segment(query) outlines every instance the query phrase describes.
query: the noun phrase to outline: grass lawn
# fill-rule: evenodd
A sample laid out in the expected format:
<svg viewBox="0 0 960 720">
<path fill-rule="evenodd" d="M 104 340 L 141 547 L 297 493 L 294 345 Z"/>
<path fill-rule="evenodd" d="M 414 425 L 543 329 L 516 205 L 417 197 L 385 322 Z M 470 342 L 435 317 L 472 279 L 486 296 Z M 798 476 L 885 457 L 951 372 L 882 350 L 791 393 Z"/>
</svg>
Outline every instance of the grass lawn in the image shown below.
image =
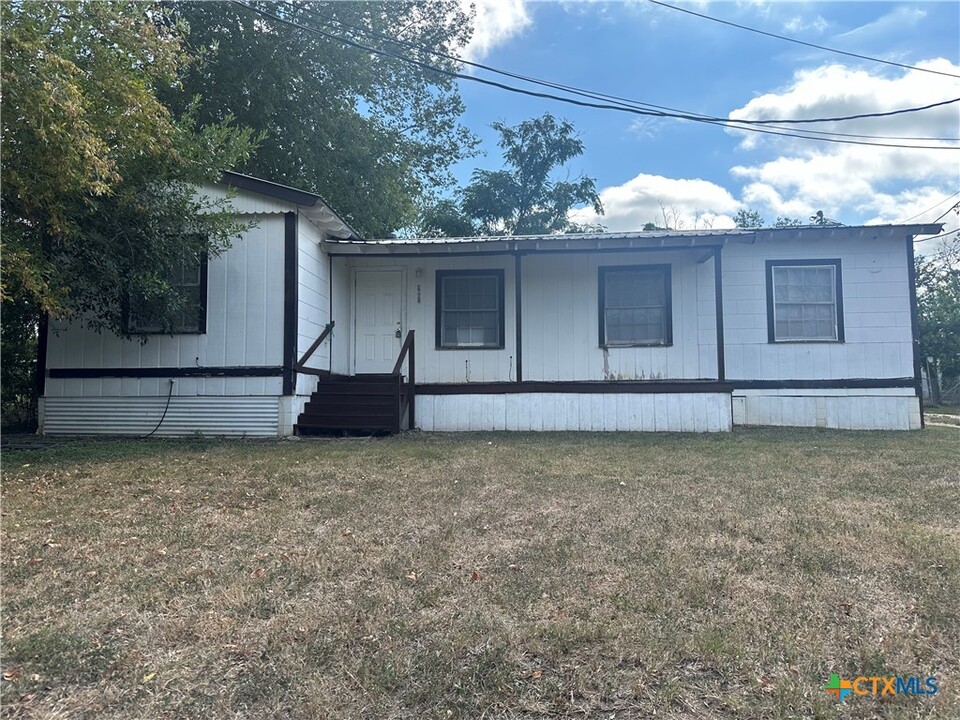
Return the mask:
<svg viewBox="0 0 960 720">
<path fill-rule="evenodd" d="M 909 433 L 749 430 L 714 436 L 635 434 L 527 434 L 413 435 L 378 440 L 82 442 L 42 452 L 4 452 L 2 509 L 3 591 L 2 702 L 6 717 L 71 718 L 365 718 L 594 717 L 601 718 L 960 718 L 960 432 L 947 427 Z M 822 690 L 831 672 L 849 679 L 862 675 L 939 676 L 936 696 L 850 696 L 842 704 Z"/>
</svg>

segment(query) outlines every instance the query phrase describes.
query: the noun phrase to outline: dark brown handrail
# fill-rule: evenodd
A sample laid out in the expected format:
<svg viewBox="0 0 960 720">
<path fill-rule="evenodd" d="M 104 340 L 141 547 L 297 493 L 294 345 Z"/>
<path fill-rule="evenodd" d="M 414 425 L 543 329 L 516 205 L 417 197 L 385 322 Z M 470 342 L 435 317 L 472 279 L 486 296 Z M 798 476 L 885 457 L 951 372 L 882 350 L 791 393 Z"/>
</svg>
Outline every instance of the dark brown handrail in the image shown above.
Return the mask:
<svg viewBox="0 0 960 720">
<path fill-rule="evenodd" d="M 409 406 L 409 416 L 408 429 L 415 429 L 415 331 L 410 329 L 401 348 L 395 365 L 391 374 L 397 378 L 397 415 L 394 428 L 396 432 L 399 432 L 404 410 Z M 404 359 L 408 359 L 407 392 L 405 397 L 403 391 L 403 378 L 401 374 Z"/>
<path fill-rule="evenodd" d="M 331 320 L 325 327 L 320 335 L 308 349 L 300 359 L 294 364 L 294 368 L 297 372 L 319 376 L 327 375 L 327 372 L 304 366 L 306 361 L 310 358 L 332 331 L 335 325 L 335 321 Z"/>
</svg>

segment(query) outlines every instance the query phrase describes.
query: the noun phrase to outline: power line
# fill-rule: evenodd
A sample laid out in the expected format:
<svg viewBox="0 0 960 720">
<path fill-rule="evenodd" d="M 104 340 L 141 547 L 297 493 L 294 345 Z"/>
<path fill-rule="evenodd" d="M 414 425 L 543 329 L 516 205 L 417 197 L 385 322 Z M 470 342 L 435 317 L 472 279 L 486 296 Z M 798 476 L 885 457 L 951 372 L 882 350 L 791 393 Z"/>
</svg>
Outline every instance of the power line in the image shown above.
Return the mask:
<svg viewBox="0 0 960 720">
<path fill-rule="evenodd" d="M 938 222 L 951 212 L 956 210 L 960 207 L 960 203 L 956 203 L 937 218 L 934 222 Z M 955 193 L 955 195 L 960 194 L 960 193 Z"/>
<path fill-rule="evenodd" d="M 571 98 L 520 88 L 495 81 L 440 68 L 407 56 L 368 46 L 350 39 L 279 17 L 256 7 L 237 0 L 230 0 L 235 4 L 254 12 L 261 16 L 301 30 L 322 36 L 326 38 L 369 53 L 402 61 L 438 74 L 494 87 L 513 93 L 552 100 L 582 107 L 613 110 L 637 115 L 683 119 L 764 134 L 783 136 L 814 141 L 877 147 L 934 150 L 960 150 L 960 146 L 932 146 L 879 143 L 823 137 L 816 137 L 749 126 L 744 127 L 736 125 L 739 121 L 707 119 L 696 115 L 640 109 L 633 107 L 581 101 Z M 949 102 L 960 102 L 959 98 Z"/>
<path fill-rule="evenodd" d="M 653 4 L 725 25 L 809 47 L 860 59 L 884 64 L 896 67 L 960 79 L 960 75 L 936 70 L 909 65 L 828 47 L 777 34 L 751 27 L 672 5 L 658 0 L 647 0 Z"/>
<path fill-rule="evenodd" d="M 809 131 L 791 128 L 776 128 L 777 124 L 833 122 L 867 118 L 884 117 L 921 111 L 948 104 L 960 102 L 960 98 L 919 107 L 915 107 L 879 113 L 871 113 L 829 118 L 758 120 L 736 120 L 680 110 L 675 108 L 633 100 L 619 96 L 596 92 L 504 70 L 481 63 L 474 62 L 445 52 L 400 39 L 329 16 L 301 6 L 291 6 L 288 2 L 287 6 L 327 22 L 332 22 L 371 37 L 379 38 L 393 44 L 431 54 L 458 63 L 504 76 L 594 99 L 610 100 L 628 107 L 644 107 L 696 118 L 719 123 L 743 125 L 770 125 L 777 129 L 821 135 L 867 139 L 952 142 L 960 142 L 959 138 L 871 135 L 822 131 Z"/>
<path fill-rule="evenodd" d="M 941 200 L 932 206 L 918 213 L 903 220 L 899 220 L 895 222 L 908 222 L 925 214 L 935 209 L 944 203 L 952 199 L 958 195 L 960 195 L 960 191 L 959 191 Z M 953 209 L 952 206 L 948 211 L 932 222 L 936 223 Z"/>
</svg>

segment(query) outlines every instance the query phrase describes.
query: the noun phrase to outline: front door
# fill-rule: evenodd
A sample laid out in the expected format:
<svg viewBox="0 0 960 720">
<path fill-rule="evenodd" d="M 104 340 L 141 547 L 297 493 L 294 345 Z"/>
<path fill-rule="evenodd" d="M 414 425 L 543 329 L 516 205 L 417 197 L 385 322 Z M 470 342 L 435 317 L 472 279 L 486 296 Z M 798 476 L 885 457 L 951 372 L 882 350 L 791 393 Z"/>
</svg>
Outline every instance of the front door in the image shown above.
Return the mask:
<svg viewBox="0 0 960 720">
<path fill-rule="evenodd" d="M 358 270 L 355 274 L 355 287 L 354 370 L 356 374 L 371 373 L 388 373 L 392 371 L 402 343 L 403 330 L 402 323 L 403 315 L 402 270 Z"/>
</svg>

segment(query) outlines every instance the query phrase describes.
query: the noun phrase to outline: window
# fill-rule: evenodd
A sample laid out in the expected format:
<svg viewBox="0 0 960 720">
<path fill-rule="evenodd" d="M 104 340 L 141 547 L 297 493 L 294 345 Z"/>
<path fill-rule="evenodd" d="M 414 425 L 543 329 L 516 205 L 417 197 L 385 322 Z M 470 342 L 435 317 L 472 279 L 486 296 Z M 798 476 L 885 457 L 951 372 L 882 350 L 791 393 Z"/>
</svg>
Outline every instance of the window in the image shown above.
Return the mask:
<svg viewBox="0 0 960 720">
<path fill-rule="evenodd" d="M 169 279 L 170 287 L 183 298 L 182 307 L 164 324 L 162 301 L 142 297 L 130 299 L 127 323 L 129 331 L 133 333 L 156 334 L 201 334 L 206 332 L 207 257 L 204 253 L 191 262 L 186 262 L 176 269 Z"/>
<path fill-rule="evenodd" d="M 601 347 L 671 345 L 672 341 L 671 274 L 669 264 L 620 267 L 599 267 L 599 331 Z"/>
<path fill-rule="evenodd" d="M 504 345 L 504 270 L 484 270 L 480 271 L 437 271 L 436 334 L 437 349 L 472 348 L 502 349 Z"/>
<path fill-rule="evenodd" d="M 766 261 L 768 317 L 768 333 L 770 342 L 843 342 L 841 275 L 840 260 L 806 260 L 802 261 Z"/>
</svg>

